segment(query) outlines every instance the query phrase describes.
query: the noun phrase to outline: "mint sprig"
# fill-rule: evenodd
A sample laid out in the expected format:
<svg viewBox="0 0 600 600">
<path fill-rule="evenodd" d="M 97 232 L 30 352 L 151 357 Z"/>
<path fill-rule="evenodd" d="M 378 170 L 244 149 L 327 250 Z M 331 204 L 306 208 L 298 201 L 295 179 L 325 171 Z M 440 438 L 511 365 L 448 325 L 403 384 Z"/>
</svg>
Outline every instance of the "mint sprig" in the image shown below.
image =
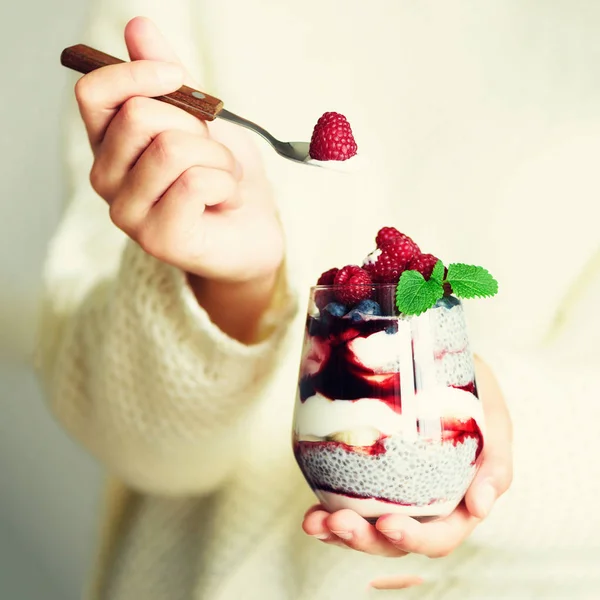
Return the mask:
<svg viewBox="0 0 600 600">
<path fill-rule="evenodd" d="M 440 279 L 443 278 L 444 266 L 439 260 L 430 279 L 426 281 L 422 274 L 414 270 L 404 271 L 401 275 L 396 292 L 396 305 L 399 311 L 407 315 L 418 315 L 433 307 L 439 299 L 443 296 L 444 292 L 443 286 Z M 441 264 L 441 278 L 439 277 L 439 268 Z"/>
<path fill-rule="evenodd" d="M 449 265 L 446 280 L 450 285 L 453 292 L 457 297 L 467 299 L 479 297 L 490 297 L 494 295 L 498 292 L 498 283 L 490 273 L 483 267 L 459 263 L 454 263 Z"/>
<path fill-rule="evenodd" d="M 454 263 L 449 265 L 446 277 L 444 277 L 445 268 L 441 260 L 437 261 L 429 280 L 425 280 L 422 274 L 415 270 L 404 271 L 399 280 L 396 291 L 396 305 L 399 311 L 406 315 L 419 315 L 433 307 L 444 294 L 446 290 L 451 289 L 453 294 L 459 298 L 466 299 L 478 297 L 489 297 L 495 295 L 498 290 L 498 283 L 488 271 L 482 267 L 460 263 Z"/>
</svg>

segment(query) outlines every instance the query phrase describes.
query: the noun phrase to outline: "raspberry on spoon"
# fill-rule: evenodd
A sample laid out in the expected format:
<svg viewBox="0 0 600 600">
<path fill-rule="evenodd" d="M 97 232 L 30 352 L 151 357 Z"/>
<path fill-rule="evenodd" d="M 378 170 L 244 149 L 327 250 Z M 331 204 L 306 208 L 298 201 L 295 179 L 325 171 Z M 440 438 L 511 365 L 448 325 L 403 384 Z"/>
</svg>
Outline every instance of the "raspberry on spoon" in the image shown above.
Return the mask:
<svg viewBox="0 0 600 600">
<path fill-rule="evenodd" d="M 354 139 L 350 125 L 346 118 L 341 114 L 333 112 L 325 112 L 318 121 L 314 129 L 310 143 L 309 152 L 311 158 L 323 161 L 344 161 L 356 155 L 357 151 L 357 145 Z"/>
</svg>

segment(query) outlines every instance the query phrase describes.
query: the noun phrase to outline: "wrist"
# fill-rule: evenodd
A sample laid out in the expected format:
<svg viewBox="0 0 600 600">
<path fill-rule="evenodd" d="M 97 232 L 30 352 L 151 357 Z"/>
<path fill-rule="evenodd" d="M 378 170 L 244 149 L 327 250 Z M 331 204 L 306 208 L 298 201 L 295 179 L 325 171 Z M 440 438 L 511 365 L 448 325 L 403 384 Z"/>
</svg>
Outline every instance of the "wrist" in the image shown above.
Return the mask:
<svg viewBox="0 0 600 600">
<path fill-rule="evenodd" d="M 213 322 L 225 333 L 231 337 L 243 343 L 250 343 L 255 342 L 262 317 L 271 304 L 276 285 L 279 270 L 276 270 L 248 281 L 234 282 L 220 280 L 206 279 L 190 273 L 186 273 L 188 282 L 199 304 L 207 313 Z"/>
</svg>

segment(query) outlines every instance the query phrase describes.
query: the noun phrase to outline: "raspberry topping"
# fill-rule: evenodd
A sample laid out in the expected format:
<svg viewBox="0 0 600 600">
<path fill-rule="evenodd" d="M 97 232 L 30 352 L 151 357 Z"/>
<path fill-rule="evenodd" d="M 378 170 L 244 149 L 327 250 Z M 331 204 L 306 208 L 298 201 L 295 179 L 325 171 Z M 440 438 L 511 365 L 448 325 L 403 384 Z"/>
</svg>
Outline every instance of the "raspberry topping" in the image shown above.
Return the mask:
<svg viewBox="0 0 600 600">
<path fill-rule="evenodd" d="M 334 296 L 331 290 L 315 290 L 314 299 L 316 305 L 319 310 L 323 310 L 325 306 L 334 300 Z M 340 270 L 337 268 L 333 268 L 321 274 L 317 282 L 317 285 L 333 285 L 335 277 Z"/>
<path fill-rule="evenodd" d="M 415 270 L 423 275 L 424 279 L 429 280 L 433 271 L 433 270 L 439 259 L 431 254 L 418 254 L 413 258 L 408 266 L 408 270 Z"/>
<path fill-rule="evenodd" d="M 394 239 L 393 241 L 388 242 L 384 250 L 397 261 L 398 265 L 404 270 L 413 259 L 420 254 L 420 250 L 413 240 L 407 236 L 403 235 L 402 237 Z"/>
<path fill-rule="evenodd" d="M 403 234 L 397 229 L 393 227 L 382 227 L 378 232 L 375 240 L 377 248 L 383 248 L 387 243 L 403 236 Z"/>
<path fill-rule="evenodd" d="M 313 132 L 310 144 L 309 153 L 312 158 L 318 160 L 327 161 L 331 160 L 338 161 L 344 161 L 356 155 L 357 151 L 357 145 L 354 139 L 350 125 L 346 118 L 341 114 L 333 112 L 326 112 L 321 116 L 316 125 Z"/>
<path fill-rule="evenodd" d="M 340 269 L 337 268 L 332 268 L 327 271 L 321 274 L 317 281 L 317 285 L 333 285 L 336 276 Z"/>
<path fill-rule="evenodd" d="M 337 299 L 344 304 L 354 304 L 371 297 L 372 291 L 371 287 L 372 281 L 368 273 L 363 269 L 355 265 L 348 265 L 339 270 L 334 279 L 334 285 L 339 286 L 335 292 Z"/>
<path fill-rule="evenodd" d="M 323 323 L 352 321 L 357 323 L 374 320 L 380 315 L 419 315 L 433 308 L 441 301 L 452 304 L 458 298 L 484 298 L 494 296 L 498 291 L 498 283 L 486 269 L 480 266 L 461 263 L 452 263 L 447 267 L 433 254 L 423 253 L 412 239 L 394 227 L 382 227 L 376 234 L 376 248 L 364 259 L 362 266 L 348 265 L 340 269 L 331 269 L 321 274 L 309 308 L 311 318 L 315 316 L 315 307 L 319 309 L 318 321 Z M 355 329 L 347 328 L 347 335 L 358 335 Z M 386 328 L 386 333 L 394 333 Z"/>
<path fill-rule="evenodd" d="M 400 234 L 396 238 L 384 240 L 385 245 L 383 249 L 379 249 L 369 255 L 363 264 L 363 268 L 370 274 L 373 281 L 380 283 L 397 283 L 402 272 L 407 268 L 409 263 L 419 252 L 417 245 L 407 236 Z"/>
</svg>

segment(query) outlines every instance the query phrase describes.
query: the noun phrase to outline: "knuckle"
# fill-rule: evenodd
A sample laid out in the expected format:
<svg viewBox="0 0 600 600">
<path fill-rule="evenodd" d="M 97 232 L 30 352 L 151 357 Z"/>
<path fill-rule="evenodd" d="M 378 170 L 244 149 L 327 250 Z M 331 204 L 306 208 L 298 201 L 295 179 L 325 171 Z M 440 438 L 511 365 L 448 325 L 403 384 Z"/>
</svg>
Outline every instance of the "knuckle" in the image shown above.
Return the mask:
<svg viewBox="0 0 600 600">
<path fill-rule="evenodd" d="M 141 120 L 142 121 L 148 101 L 146 98 L 135 96 L 125 101 L 119 111 L 119 117 L 123 125 L 136 128 Z"/>
<path fill-rule="evenodd" d="M 109 207 L 109 215 L 112 222 L 119 228 L 123 230 L 125 229 L 125 215 L 124 204 L 116 199 Z"/>
<path fill-rule="evenodd" d="M 236 184 L 235 178 L 229 173 L 223 171 L 192 167 L 184 172 L 180 177 L 181 190 L 184 195 L 195 197 L 202 201 L 207 205 L 211 205 L 227 199 L 233 196 L 235 192 Z"/>
<path fill-rule="evenodd" d="M 89 179 L 92 187 L 97 194 L 106 199 L 107 193 L 105 177 L 105 173 L 104 170 L 97 160 L 94 162 L 90 171 Z"/>
<path fill-rule="evenodd" d="M 221 183 L 221 190 L 223 198 L 228 198 L 232 197 L 235 193 L 238 185 L 236 180 L 233 174 L 228 172 L 223 172 Z"/>
<path fill-rule="evenodd" d="M 110 218 L 114 225 L 117 227 L 130 237 L 135 239 L 137 236 L 137 223 L 131 219 L 131 215 L 126 202 L 117 197 L 109 206 L 109 212 Z"/>
<path fill-rule="evenodd" d="M 182 193 L 186 195 L 203 196 L 207 190 L 207 185 L 206 180 L 198 170 L 193 168 L 190 168 L 181 175 L 179 179 Z"/>
<path fill-rule="evenodd" d="M 221 146 L 222 148 L 223 155 L 228 171 L 235 171 L 235 158 L 232 151 L 226 146 Z"/>
<path fill-rule="evenodd" d="M 152 143 L 152 150 L 159 165 L 164 165 L 171 164 L 178 161 L 180 159 L 179 144 L 178 145 L 179 135 L 174 130 L 168 130 L 159 133 Z"/>
<path fill-rule="evenodd" d="M 216 171 L 212 171 L 202 168 L 192 167 L 184 172 L 180 177 L 181 181 L 182 191 L 185 195 L 193 196 L 209 204 L 222 199 L 228 194 L 229 186 L 226 181 L 226 174 Z"/>
<path fill-rule="evenodd" d="M 220 144 L 222 154 L 226 169 L 230 172 L 234 171 L 236 167 L 236 160 L 231 150 L 224 145 Z"/>
<path fill-rule="evenodd" d="M 147 253 L 153 255 L 153 250 L 155 245 L 155 241 L 151 231 L 148 227 L 142 227 L 139 232 L 136 240 L 140 247 Z"/>
<path fill-rule="evenodd" d="M 136 240 L 144 252 L 163 262 L 169 262 L 169 258 L 170 254 L 168 250 L 168 246 L 165 242 L 164 236 L 160 235 L 154 228 L 149 226 L 147 224 L 140 228 Z"/>
<path fill-rule="evenodd" d="M 75 96 L 77 101 L 79 105 L 84 105 L 88 104 L 90 100 L 93 96 L 92 90 L 93 86 L 88 75 L 83 75 L 76 83 L 74 87 Z"/>
</svg>

